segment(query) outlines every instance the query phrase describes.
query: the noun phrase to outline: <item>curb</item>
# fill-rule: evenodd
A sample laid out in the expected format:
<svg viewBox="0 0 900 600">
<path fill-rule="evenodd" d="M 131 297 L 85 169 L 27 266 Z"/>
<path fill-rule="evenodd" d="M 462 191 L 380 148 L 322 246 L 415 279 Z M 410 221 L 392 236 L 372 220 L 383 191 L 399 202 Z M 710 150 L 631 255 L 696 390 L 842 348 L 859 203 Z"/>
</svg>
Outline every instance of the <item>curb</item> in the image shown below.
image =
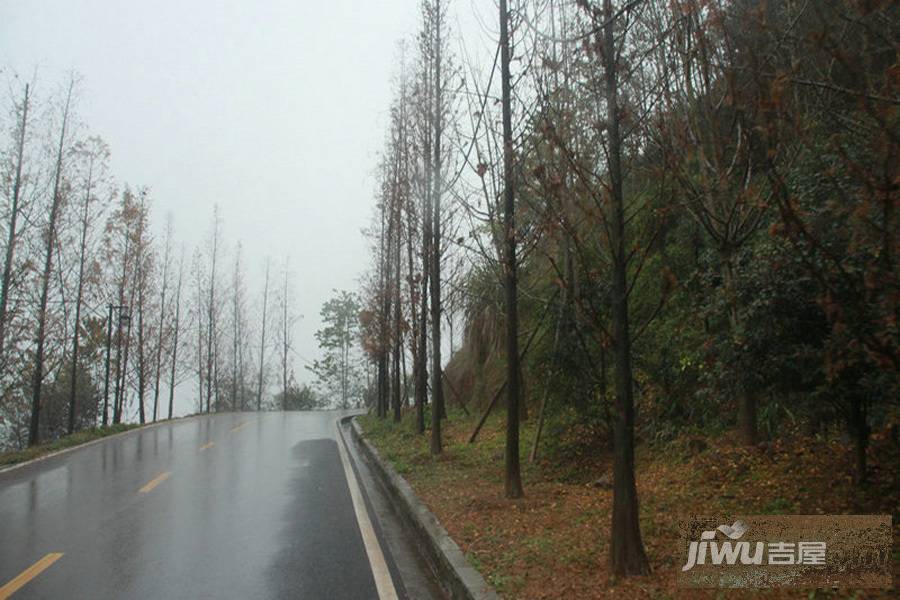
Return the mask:
<svg viewBox="0 0 900 600">
<path fill-rule="evenodd" d="M 500 596 L 468 562 L 462 552 L 435 516 L 416 495 L 411 487 L 365 438 L 357 421 L 353 417 L 350 428 L 353 438 L 361 449 L 364 456 L 384 485 L 404 521 L 409 525 L 439 579 L 439 583 L 453 600 L 499 600 Z"/>
</svg>

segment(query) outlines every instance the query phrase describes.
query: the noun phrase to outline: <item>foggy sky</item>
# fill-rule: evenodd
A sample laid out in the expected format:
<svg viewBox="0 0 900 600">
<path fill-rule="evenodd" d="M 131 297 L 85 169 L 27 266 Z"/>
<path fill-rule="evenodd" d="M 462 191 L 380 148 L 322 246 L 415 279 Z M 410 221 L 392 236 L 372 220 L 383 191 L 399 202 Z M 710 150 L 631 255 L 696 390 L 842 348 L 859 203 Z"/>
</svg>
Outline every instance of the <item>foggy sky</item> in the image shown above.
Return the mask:
<svg viewBox="0 0 900 600">
<path fill-rule="evenodd" d="M 150 187 L 156 236 L 161 240 L 166 214 L 173 216 L 177 241 L 186 243 L 188 254 L 208 236 L 214 203 L 220 206 L 229 261 L 236 241 L 242 241 L 251 319 L 261 296 L 264 258 L 272 257 L 274 277 L 289 256 L 297 311 L 304 316 L 295 327 L 295 370 L 298 381 L 311 381 L 303 362 L 319 356 L 313 334 L 319 326 L 318 310 L 333 288 L 355 290 L 368 261 L 367 246 L 360 232 L 370 221 L 375 187 L 374 170 L 384 141 L 392 79 L 397 69 L 399 39 L 411 40 L 420 23 L 417 0 L 272 0 L 235 2 L 216 0 L 26 0 L 0 0 L 0 66 L 5 84 L 12 73 L 36 82 L 36 95 L 46 99 L 74 70 L 80 77 L 77 111 L 90 133 L 102 136 L 112 149 L 111 171 L 119 184 Z M 456 0 L 449 19 L 454 30 L 463 32 L 472 53 L 490 42 L 491 35 L 474 15 L 490 20 L 493 3 L 489 0 Z M 179 413 L 190 412 L 192 396 L 179 398 Z M 223 283 L 230 277 L 231 265 L 222 265 Z"/>
</svg>

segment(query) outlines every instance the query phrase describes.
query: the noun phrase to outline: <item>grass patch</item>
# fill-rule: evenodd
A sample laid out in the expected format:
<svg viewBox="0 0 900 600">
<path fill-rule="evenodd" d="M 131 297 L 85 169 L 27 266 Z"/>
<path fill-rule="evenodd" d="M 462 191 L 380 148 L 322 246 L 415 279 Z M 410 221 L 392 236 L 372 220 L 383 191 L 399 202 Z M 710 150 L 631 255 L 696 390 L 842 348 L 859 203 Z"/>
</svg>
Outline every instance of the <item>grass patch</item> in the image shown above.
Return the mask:
<svg viewBox="0 0 900 600">
<path fill-rule="evenodd" d="M 521 424 L 521 461 L 525 498 L 513 501 L 504 498 L 505 410 L 496 411 L 487 421 L 475 444 L 467 443 L 478 419 L 452 410 L 443 425 L 444 451 L 439 457 L 430 454 L 430 431 L 418 435 L 412 411 L 399 423 L 369 415 L 359 419 L 365 436 L 393 463 L 450 534 L 471 563 L 506 598 L 719 598 L 730 597 L 807 598 L 810 591 L 786 588 L 748 592 L 676 588 L 674 584 L 675 556 L 679 535 L 677 518 L 686 514 L 895 514 L 900 498 L 895 468 L 900 456 L 883 436 L 874 436 L 871 452 L 872 479 L 865 489 L 852 485 L 852 452 L 840 438 L 788 438 L 773 441 L 764 449 L 736 446 L 728 434 L 707 436 L 698 452 L 695 435 L 639 445 L 635 462 L 643 539 L 653 573 L 647 577 L 613 578 L 608 568 L 612 491 L 594 483 L 611 474 L 611 455 L 600 449 L 561 458 L 547 451 L 547 458 L 531 464 L 527 456 L 534 435 L 535 417 Z M 886 598 L 891 594 L 877 590 L 842 590 L 839 597 Z"/>
<path fill-rule="evenodd" d="M 776 497 L 764 506 L 761 512 L 765 514 L 781 515 L 793 512 L 794 507 L 791 501 L 781 497 Z"/>
<path fill-rule="evenodd" d="M 143 425 L 127 423 L 129 424 L 116 424 L 106 427 L 100 427 L 79 431 L 71 435 L 64 436 L 53 441 L 17 451 L 12 451 L 0 453 L 0 467 L 26 462 L 57 451 L 81 445 L 91 441 L 140 427 Z"/>
</svg>

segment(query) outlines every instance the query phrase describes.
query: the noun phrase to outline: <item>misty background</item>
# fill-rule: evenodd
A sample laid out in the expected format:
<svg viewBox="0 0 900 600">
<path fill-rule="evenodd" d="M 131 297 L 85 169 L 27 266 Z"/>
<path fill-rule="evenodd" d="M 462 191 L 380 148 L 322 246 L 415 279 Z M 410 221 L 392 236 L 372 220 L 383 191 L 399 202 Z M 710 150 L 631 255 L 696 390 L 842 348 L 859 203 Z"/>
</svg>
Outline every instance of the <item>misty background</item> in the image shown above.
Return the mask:
<svg viewBox="0 0 900 600">
<path fill-rule="evenodd" d="M 288 262 L 296 310 L 294 372 L 299 383 L 313 380 L 306 368 L 318 355 L 314 332 L 320 327 L 319 310 L 335 289 L 355 290 L 370 249 L 360 232 L 370 220 L 376 184 L 374 175 L 388 117 L 392 82 L 420 21 L 418 3 L 411 0 L 302 2 L 290 1 L 241 2 L 160 0 L 149 4 L 108 0 L 41 0 L 24 2 L 0 1 L 0 65 L 5 105 L 19 92 L 13 78 L 30 82 L 38 95 L 55 94 L 74 72 L 77 78 L 75 111 L 88 130 L 111 145 L 111 170 L 118 186 L 149 187 L 154 238 L 162 241 L 167 214 L 173 215 L 176 245 L 185 244 L 187 257 L 209 237 L 214 206 L 219 205 L 227 258 L 241 242 L 251 320 L 259 314 L 266 257 L 271 258 L 275 283 Z M 450 6 L 450 27 L 460 35 L 460 56 L 489 56 L 496 38 L 493 1 L 461 1 Z M 196 399 L 189 380 L 179 386 L 176 414 L 194 412 Z"/>
</svg>

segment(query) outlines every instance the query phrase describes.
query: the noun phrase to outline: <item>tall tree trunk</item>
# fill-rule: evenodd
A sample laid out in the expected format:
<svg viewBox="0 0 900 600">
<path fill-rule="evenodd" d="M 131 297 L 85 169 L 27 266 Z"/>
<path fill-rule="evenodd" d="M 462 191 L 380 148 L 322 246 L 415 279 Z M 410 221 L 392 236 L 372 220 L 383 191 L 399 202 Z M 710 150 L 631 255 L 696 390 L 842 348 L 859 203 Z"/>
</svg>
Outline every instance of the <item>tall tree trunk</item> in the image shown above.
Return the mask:
<svg viewBox="0 0 900 600">
<path fill-rule="evenodd" d="M 413 366 L 413 378 L 415 389 L 416 426 L 419 433 L 424 432 L 424 412 L 420 410 L 420 400 L 418 387 L 420 383 L 419 371 L 421 367 L 420 360 L 419 328 L 420 324 L 417 308 L 417 285 L 415 279 L 415 271 L 413 247 L 416 230 L 413 217 L 414 213 L 411 197 L 407 233 L 407 246 L 408 280 L 410 303 L 410 321 L 411 325 L 410 340 L 410 347 Z M 422 418 L 420 430 L 420 414 Z"/>
<path fill-rule="evenodd" d="M 349 356 L 352 339 L 350 329 L 350 324 L 349 320 L 345 320 L 346 324 L 342 338 L 341 367 L 341 378 L 342 408 L 346 410 L 349 406 L 348 397 L 348 384 Z"/>
<path fill-rule="evenodd" d="M 611 0 L 604 0 L 603 44 L 604 48 L 608 146 L 607 158 L 610 181 L 611 223 L 611 236 L 613 267 L 612 298 L 613 333 L 615 352 L 615 385 L 616 391 L 614 429 L 614 481 L 610 560 L 613 572 L 620 575 L 645 574 L 649 572 L 649 565 L 641 539 L 634 469 L 634 423 L 633 382 L 628 314 L 627 261 L 625 246 L 625 223 L 621 151 L 620 116 L 618 100 L 618 66 L 614 33 L 615 21 Z"/>
<path fill-rule="evenodd" d="M 126 228 L 124 234 L 124 247 L 122 257 L 122 266 L 121 277 L 118 287 L 118 305 L 116 309 L 117 316 L 116 327 L 116 364 L 113 403 L 113 424 L 120 423 L 120 402 L 122 375 L 122 318 L 124 310 L 131 310 L 124 305 L 128 278 L 131 241 L 130 225 L 126 222 Z M 129 198 L 123 194 L 123 213 Z"/>
<path fill-rule="evenodd" d="M 147 274 L 145 268 L 147 258 L 144 254 L 145 250 L 143 239 L 143 225 L 141 225 L 139 243 L 138 278 L 137 283 L 138 307 L 138 345 L 137 349 L 138 403 L 138 418 L 142 426 L 147 421 L 145 401 L 147 381 L 147 358 L 144 345 L 144 313 L 146 308 L 144 305 L 146 280 Z"/>
<path fill-rule="evenodd" d="M 113 402 L 113 424 L 118 424 L 121 420 L 119 412 L 120 408 L 119 398 L 121 393 L 122 349 L 122 312 L 123 308 L 117 309 L 116 336 L 116 363 Z M 119 306 L 122 307 L 121 303 Z"/>
<path fill-rule="evenodd" d="M 144 287 L 143 280 L 144 276 L 143 269 L 141 269 L 138 296 L 138 320 L 137 343 L 137 363 L 138 395 L 139 423 L 143 425 L 146 421 L 145 408 L 146 366 L 144 314 L 145 310 L 144 303 Z"/>
<path fill-rule="evenodd" d="M 429 282 L 431 275 L 432 232 L 432 215 L 433 209 L 431 197 L 432 193 L 431 180 L 431 136 L 427 133 L 424 153 L 426 158 L 425 173 L 425 182 L 422 201 L 422 271 L 419 323 L 419 355 L 417 361 L 416 403 L 416 413 L 417 431 L 422 434 L 425 430 L 425 405 L 428 400 L 428 331 L 429 309 Z"/>
<path fill-rule="evenodd" d="M 240 245 L 238 245 L 235 269 L 233 291 L 233 300 L 232 357 L 232 383 L 231 381 L 232 410 L 237 410 L 238 406 L 238 378 L 240 335 L 239 285 L 240 261 Z"/>
<path fill-rule="evenodd" d="M 266 271 L 264 288 L 260 351 L 260 356 L 258 378 L 256 410 L 260 412 L 264 381 L 264 359 L 266 344 L 266 335 L 267 315 L 268 297 L 270 270 L 270 263 L 267 258 L 266 267 Z"/>
<path fill-rule="evenodd" d="M 521 498 L 524 494 L 521 481 L 519 447 L 519 408 L 520 372 L 518 344 L 517 283 L 516 232 L 513 161 L 514 163 L 511 105 L 510 44 L 508 28 L 509 14 L 506 0 L 500 0 L 500 24 L 502 115 L 504 150 L 504 220 L 505 250 L 504 254 L 506 319 L 507 403 L 507 418 L 505 464 L 505 491 L 508 498 Z"/>
<path fill-rule="evenodd" d="M 45 238 L 45 255 L 41 281 L 41 291 L 39 303 L 31 414 L 29 434 L 29 446 L 37 445 L 40 440 L 40 419 L 42 386 L 44 374 L 44 359 L 46 336 L 47 308 L 52 267 L 52 259 L 56 244 L 57 226 L 62 199 L 62 192 L 61 188 L 63 161 L 68 123 L 70 104 L 74 82 L 70 83 L 63 111 L 56 161 L 50 213 Z"/>
<path fill-rule="evenodd" d="M 137 306 L 138 316 L 137 347 L 137 365 L 139 422 L 143 425 L 146 421 L 146 408 L 147 360 L 145 342 L 145 328 L 146 296 L 148 252 L 147 242 L 145 238 L 146 232 L 146 216 L 144 199 L 141 195 L 140 213 L 138 223 L 138 238 L 136 247 L 138 260 L 136 265 L 137 269 L 137 277 L 136 281 L 138 302 Z"/>
<path fill-rule="evenodd" d="M 213 380 L 216 379 L 216 386 L 218 385 L 217 376 L 217 367 L 214 363 L 217 347 L 215 343 L 215 304 L 217 255 L 218 251 L 219 221 L 218 207 L 214 208 L 212 242 L 209 287 L 209 293 L 207 303 L 207 332 L 206 389 L 206 412 L 209 413 L 211 408 L 211 398 L 213 394 Z M 218 411 L 219 396 L 216 390 L 216 407 Z"/>
<path fill-rule="evenodd" d="M 179 275 L 176 289 L 175 308 L 173 337 L 170 378 L 169 385 L 168 420 L 173 419 L 174 397 L 174 393 L 176 382 L 178 341 L 180 329 L 181 299 L 182 284 L 183 280 L 184 258 L 182 249 L 182 254 L 179 266 Z"/>
<path fill-rule="evenodd" d="M 152 421 L 156 423 L 158 416 L 158 409 L 160 393 L 160 388 L 164 334 L 166 310 L 166 297 L 168 289 L 168 273 L 171 251 L 171 220 L 167 225 L 162 276 L 158 326 L 156 352 L 153 409 Z"/>
<path fill-rule="evenodd" d="M 17 223 L 20 210 L 20 203 L 22 188 L 22 176 L 29 104 L 29 87 L 26 83 L 23 99 L 16 151 L 16 158 L 15 177 L 13 185 L 13 195 L 10 210 L 7 242 L 2 279 L 0 283 L 0 364 L 3 364 L 8 314 L 8 300 L 16 247 L 18 239 Z"/>
<path fill-rule="evenodd" d="M 401 353 L 403 348 L 401 326 L 401 249 L 402 245 L 401 224 L 401 184 L 399 175 L 401 168 L 400 151 L 402 143 L 402 121 L 401 123 L 395 167 L 394 190 L 394 243 L 391 260 L 393 274 L 392 293 L 394 297 L 393 316 L 393 339 L 392 354 L 393 370 L 392 393 L 393 422 L 401 422 Z M 405 104 L 405 99 L 400 101 Z M 401 113 L 403 109 L 401 105 Z"/>
<path fill-rule="evenodd" d="M 738 428 L 740 436 L 744 444 L 750 446 L 756 445 L 758 441 L 757 410 L 756 395 L 743 384 L 736 381 L 734 385 L 734 390 L 738 400 Z M 731 331 L 732 341 L 739 349 L 742 343 L 741 325 L 736 294 L 732 255 L 730 250 L 726 250 L 721 253 L 722 257 L 722 273 L 729 314 L 729 324 Z"/>
<path fill-rule="evenodd" d="M 221 365 L 219 350 L 219 345 L 220 341 L 218 333 L 217 331 L 213 339 L 213 346 L 214 350 L 213 355 L 213 391 L 214 405 L 216 412 L 221 411 L 221 399 L 222 395 L 220 390 L 221 380 L 219 369 L 220 369 Z"/>
<path fill-rule="evenodd" d="M 432 219 L 432 194 L 433 152 L 432 127 L 434 106 L 428 90 L 434 90 L 431 79 L 433 75 L 433 61 L 424 61 L 421 88 L 427 91 L 422 95 L 427 123 L 422 127 L 421 150 L 421 159 L 423 163 L 423 184 L 421 188 L 421 223 L 422 231 L 421 258 L 422 264 L 420 305 L 418 331 L 418 342 L 419 352 L 416 358 L 416 426 L 418 433 L 425 433 L 425 406 L 428 401 L 428 355 L 429 286 L 431 263 Z M 429 23 L 426 11 L 423 17 L 423 39 L 430 40 Z M 426 41 L 426 49 L 430 41 Z"/>
<path fill-rule="evenodd" d="M 119 423 L 124 417 L 125 400 L 127 393 L 127 381 L 128 365 L 132 336 L 132 330 L 137 281 L 132 287 L 129 296 L 129 313 L 125 330 L 124 345 L 124 350 L 122 354 L 121 382 L 119 388 L 119 409 L 118 413 Z"/>
<path fill-rule="evenodd" d="M 428 288 L 429 270 L 425 269 L 422 274 L 422 287 L 421 292 L 418 337 L 419 335 L 418 352 L 416 359 L 416 429 L 418 433 L 425 433 L 425 406 L 427 402 L 428 374 L 428 334 L 427 330 L 428 314 Z M 428 248 L 423 249 L 424 263 L 428 263 Z"/>
<path fill-rule="evenodd" d="M 197 330 L 198 335 L 197 344 L 197 356 L 198 362 L 197 366 L 198 370 L 198 412 L 204 413 L 204 390 L 205 386 L 204 375 L 204 352 L 203 348 L 204 332 L 202 322 L 202 302 L 198 297 L 197 312 L 198 325 Z M 205 412 L 209 412 L 209 404 L 207 399 Z M 199 297 L 203 293 L 198 293 Z"/>
<path fill-rule="evenodd" d="M 82 209 L 81 228 L 79 251 L 79 265 L 76 296 L 75 317 L 73 332 L 72 358 L 69 397 L 68 433 L 72 434 L 75 429 L 75 421 L 77 405 L 77 387 L 78 359 L 80 335 L 80 324 L 84 282 L 84 274 L 86 258 L 87 238 L 89 223 L 89 211 L 91 198 L 94 157 L 90 156 L 85 193 Z"/>
<path fill-rule="evenodd" d="M 288 353 L 289 349 L 288 344 L 289 327 L 288 318 L 288 274 L 286 268 L 283 293 L 282 336 L 283 345 L 282 348 L 282 411 L 287 410 L 288 380 Z"/>
<path fill-rule="evenodd" d="M 393 245 L 393 215 L 383 215 L 381 219 L 387 218 L 386 234 L 382 236 L 382 249 L 381 266 L 382 270 L 381 285 L 381 290 L 383 298 L 383 310 L 380 331 L 382 360 L 384 364 L 384 379 L 379 402 L 378 415 L 383 418 L 387 417 L 389 402 L 391 378 L 390 365 L 390 351 L 391 345 L 390 316 L 392 312 L 392 304 L 393 298 L 391 280 L 391 249 Z M 385 199 L 385 205 L 389 200 Z"/>
<path fill-rule="evenodd" d="M 433 187 L 432 200 L 433 204 L 432 225 L 431 264 L 430 272 L 431 280 L 432 364 L 431 374 L 432 388 L 432 423 L 431 454 L 440 454 L 442 450 L 441 420 L 445 415 L 443 392 L 441 353 L 441 242 L 442 230 L 441 223 L 442 167 L 442 154 L 443 98 L 441 48 L 442 10 L 440 0 L 435 0 L 434 47 L 434 110 L 432 126 L 434 130 L 433 147 Z"/>
<path fill-rule="evenodd" d="M 108 417 L 109 388 L 112 330 L 113 306 L 109 303 L 108 308 L 105 359 L 105 368 L 104 391 L 103 402 L 102 425 L 104 428 L 109 424 Z"/>
</svg>

